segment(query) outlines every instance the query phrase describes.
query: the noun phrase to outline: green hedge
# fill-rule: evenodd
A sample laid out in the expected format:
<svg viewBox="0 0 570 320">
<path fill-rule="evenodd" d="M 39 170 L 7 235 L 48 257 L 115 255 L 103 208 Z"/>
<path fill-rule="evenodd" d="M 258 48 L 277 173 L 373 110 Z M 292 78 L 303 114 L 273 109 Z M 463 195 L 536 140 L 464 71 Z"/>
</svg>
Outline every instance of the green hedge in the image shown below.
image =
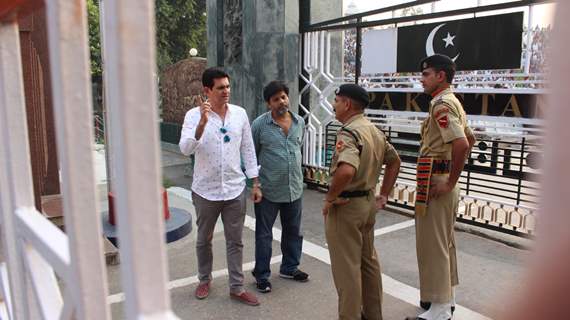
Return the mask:
<svg viewBox="0 0 570 320">
<path fill-rule="evenodd" d="M 180 139 L 182 127 L 181 125 L 174 123 L 162 122 L 160 125 L 160 129 L 161 141 L 176 144 L 178 144 Z"/>
</svg>

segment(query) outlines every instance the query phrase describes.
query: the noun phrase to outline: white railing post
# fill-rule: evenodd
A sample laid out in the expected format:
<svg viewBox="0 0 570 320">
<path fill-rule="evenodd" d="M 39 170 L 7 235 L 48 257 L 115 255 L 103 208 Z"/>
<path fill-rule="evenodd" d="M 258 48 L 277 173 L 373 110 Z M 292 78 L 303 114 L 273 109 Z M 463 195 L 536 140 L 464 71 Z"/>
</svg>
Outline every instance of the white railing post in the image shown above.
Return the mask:
<svg viewBox="0 0 570 320">
<path fill-rule="evenodd" d="M 105 2 L 105 63 L 110 117 L 113 163 L 116 175 L 114 179 L 115 209 L 118 219 L 119 238 L 121 257 L 121 278 L 125 295 L 125 314 L 128 319 L 176 319 L 170 308 L 170 300 L 167 288 L 167 268 L 165 246 L 164 223 L 161 211 L 160 183 L 161 177 L 158 130 L 157 85 L 156 74 L 154 0 L 122 0 Z"/>
<path fill-rule="evenodd" d="M 526 44 L 527 44 L 526 51 L 526 58 L 524 62 L 525 63 L 524 68 L 524 72 L 527 74 L 531 73 L 530 72 L 530 65 L 532 57 L 533 49 L 532 51 L 533 35 L 533 22 L 534 6 L 530 4 L 528 11 L 527 31 L 527 35 Z"/>
<path fill-rule="evenodd" d="M 0 22 L 0 173 L 0 209 L 3 217 L 0 222 L 4 252 L 7 262 L 9 281 L 2 286 L 9 286 L 10 298 L 11 305 L 6 306 L 12 319 L 29 319 L 27 288 L 22 259 L 19 251 L 20 245 L 18 240 L 15 219 L 16 209 L 20 206 L 34 206 L 28 139 L 27 121 L 26 119 L 19 33 L 17 22 L 15 20 L 11 22 Z"/>
<path fill-rule="evenodd" d="M 71 261 L 71 283 L 67 283 L 67 290 L 72 290 L 70 295 L 75 301 L 75 316 L 79 319 L 110 319 L 109 307 L 106 302 L 107 290 L 107 280 L 103 256 L 101 221 L 97 203 L 92 149 L 93 143 L 93 117 L 87 29 L 86 8 L 85 1 L 47 0 L 48 34 L 55 115 L 58 155 L 62 176 L 63 205 L 66 230 L 68 236 Z"/>
</svg>

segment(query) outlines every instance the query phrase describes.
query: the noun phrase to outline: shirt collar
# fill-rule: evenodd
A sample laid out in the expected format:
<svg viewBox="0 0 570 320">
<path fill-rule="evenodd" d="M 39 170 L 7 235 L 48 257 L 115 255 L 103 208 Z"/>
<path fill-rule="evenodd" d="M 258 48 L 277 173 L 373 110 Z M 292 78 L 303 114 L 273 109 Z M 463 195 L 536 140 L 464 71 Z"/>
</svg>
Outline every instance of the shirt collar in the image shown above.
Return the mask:
<svg viewBox="0 0 570 320">
<path fill-rule="evenodd" d="M 436 93 L 437 94 L 433 96 L 432 101 L 433 101 L 437 100 L 435 99 L 445 94 L 449 93 L 453 92 L 452 91 L 451 87 L 449 87 L 447 88 Z"/>
<path fill-rule="evenodd" d="M 275 122 L 272 116 L 271 111 L 268 111 L 266 114 L 266 124 L 270 124 L 273 122 Z M 298 120 L 294 113 L 290 110 L 288 110 L 288 112 L 291 116 L 293 122 L 298 123 Z"/>
<path fill-rule="evenodd" d="M 346 126 L 355 121 L 358 119 L 359 119 L 364 117 L 364 113 L 359 113 L 355 115 L 348 119 L 343 125 L 344 126 Z"/>
</svg>

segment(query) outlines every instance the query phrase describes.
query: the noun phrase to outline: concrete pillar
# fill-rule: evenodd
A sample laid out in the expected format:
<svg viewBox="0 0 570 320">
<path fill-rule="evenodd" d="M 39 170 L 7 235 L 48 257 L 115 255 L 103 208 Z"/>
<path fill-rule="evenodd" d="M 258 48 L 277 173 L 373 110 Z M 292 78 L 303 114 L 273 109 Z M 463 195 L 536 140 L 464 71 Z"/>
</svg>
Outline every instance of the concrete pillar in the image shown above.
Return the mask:
<svg viewBox="0 0 570 320">
<path fill-rule="evenodd" d="M 299 0 L 207 0 L 208 66 L 221 66 L 230 74 L 232 90 L 231 103 L 239 105 L 246 109 L 251 120 L 267 110 L 262 94 L 263 87 L 270 81 L 278 79 L 285 82 L 291 90 L 290 94 L 291 108 L 296 111 L 298 98 L 299 47 L 300 43 L 299 28 Z"/>
</svg>

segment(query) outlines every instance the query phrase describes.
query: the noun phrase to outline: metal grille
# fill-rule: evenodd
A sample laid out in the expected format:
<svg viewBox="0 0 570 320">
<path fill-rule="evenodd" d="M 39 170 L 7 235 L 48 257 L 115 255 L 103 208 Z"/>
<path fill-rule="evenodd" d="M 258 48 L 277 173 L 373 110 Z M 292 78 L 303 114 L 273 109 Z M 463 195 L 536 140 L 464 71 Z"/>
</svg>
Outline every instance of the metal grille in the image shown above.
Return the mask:
<svg viewBox="0 0 570 320">
<path fill-rule="evenodd" d="M 538 120 L 515 121 L 507 118 L 470 116 L 469 124 L 475 131 L 477 142 L 470 155 L 459 181 L 461 192 L 461 199 L 458 217 L 461 221 L 474 223 L 498 230 L 522 236 L 533 235 L 535 228 L 534 221 L 539 188 L 538 181 L 540 175 L 542 122 Z M 397 150 L 402 160 L 399 176 L 390 200 L 392 204 L 412 209 L 415 202 L 415 186 L 416 162 L 419 150 L 419 131 L 420 125 L 427 113 L 368 110 L 366 116 L 382 130 Z M 329 167 L 335 145 L 336 133 L 341 124 L 335 121 L 326 125 L 325 138 L 326 144 L 323 151 L 325 158 L 325 167 Z M 327 186 L 329 176 L 328 169 L 306 166 L 305 176 L 308 183 L 323 187 Z"/>
</svg>

